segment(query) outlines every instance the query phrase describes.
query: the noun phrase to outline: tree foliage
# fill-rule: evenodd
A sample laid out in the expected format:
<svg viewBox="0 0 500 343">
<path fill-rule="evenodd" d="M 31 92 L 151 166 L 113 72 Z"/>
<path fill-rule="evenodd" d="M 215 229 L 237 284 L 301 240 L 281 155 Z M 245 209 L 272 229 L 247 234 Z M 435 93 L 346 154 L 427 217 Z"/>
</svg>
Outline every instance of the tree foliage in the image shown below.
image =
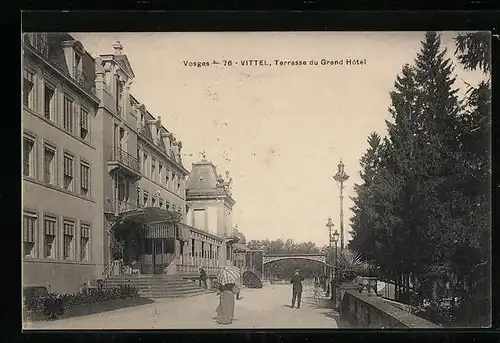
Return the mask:
<svg viewBox="0 0 500 343">
<path fill-rule="evenodd" d="M 386 122 L 389 134 L 382 139 L 376 132 L 369 135 L 367 152 L 360 159 L 362 183 L 356 185 L 351 225 L 354 232 L 351 247 L 359 250 L 365 259 L 375 264 L 380 277 L 397 282 L 399 300 L 411 302 L 415 305 L 432 304 L 434 313 L 440 313 L 443 323 L 474 326 L 488 324 L 489 318 L 490 201 L 489 194 L 491 167 L 489 155 L 491 111 L 491 90 L 487 81 L 467 91 L 465 98 L 459 99 L 455 83 L 454 66 L 441 44 L 439 35 L 429 31 L 413 64 L 403 66 L 401 73 L 396 77 L 389 110 L 392 118 Z M 457 58 L 467 68 L 488 71 L 490 67 L 484 41 L 484 35 L 467 34 L 457 36 Z"/>
<path fill-rule="evenodd" d="M 485 73 L 489 73 L 491 70 L 491 32 L 475 32 L 473 33 L 459 34 L 455 39 L 456 49 L 455 53 L 457 58 L 466 70 L 474 70 L 479 69 Z"/>
</svg>

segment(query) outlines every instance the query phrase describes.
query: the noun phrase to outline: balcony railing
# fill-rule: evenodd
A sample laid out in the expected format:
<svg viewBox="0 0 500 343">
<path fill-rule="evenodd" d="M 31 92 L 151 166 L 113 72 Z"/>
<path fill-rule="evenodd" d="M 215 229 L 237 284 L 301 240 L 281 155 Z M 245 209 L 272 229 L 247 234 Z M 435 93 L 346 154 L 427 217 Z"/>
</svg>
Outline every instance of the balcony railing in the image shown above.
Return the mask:
<svg viewBox="0 0 500 343">
<path fill-rule="evenodd" d="M 105 200 L 104 208 L 104 212 L 109 213 L 114 213 L 118 215 L 119 214 L 131 211 L 138 209 L 137 206 L 130 203 L 126 201 L 117 199 L 109 199 L 109 198 Z"/>
<path fill-rule="evenodd" d="M 208 266 L 200 264 L 201 265 L 195 265 L 177 264 L 177 271 L 183 273 L 192 273 L 199 274 L 199 269 L 202 268 L 204 269 L 208 276 L 217 276 L 217 275 L 221 268 L 216 266 Z"/>
<path fill-rule="evenodd" d="M 73 77 L 79 85 L 87 91 L 91 92 L 91 93 L 95 94 L 95 87 L 92 81 L 88 79 L 86 75 L 84 74 L 82 70 L 78 69 L 75 65 L 75 67 L 73 67 Z"/>
<path fill-rule="evenodd" d="M 138 159 L 125 151 L 118 147 L 113 147 L 110 152 L 110 161 L 114 161 L 119 163 L 129 168 L 136 173 L 140 174 L 140 167 Z"/>
<path fill-rule="evenodd" d="M 48 41 L 46 35 L 39 33 L 31 33 L 27 35 L 27 36 L 29 43 L 37 52 L 46 58 L 48 58 L 49 53 L 48 45 Z"/>
</svg>

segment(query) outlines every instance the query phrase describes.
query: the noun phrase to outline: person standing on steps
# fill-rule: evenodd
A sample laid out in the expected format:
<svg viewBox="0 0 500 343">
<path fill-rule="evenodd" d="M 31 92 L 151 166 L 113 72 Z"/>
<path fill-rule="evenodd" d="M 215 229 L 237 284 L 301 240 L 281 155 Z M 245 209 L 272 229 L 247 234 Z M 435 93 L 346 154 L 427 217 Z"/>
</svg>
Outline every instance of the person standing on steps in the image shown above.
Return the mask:
<svg viewBox="0 0 500 343">
<path fill-rule="evenodd" d="M 304 281 L 304 277 L 300 274 L 300 270 L 296 269 L 293 276 L 291 278 L 290 282 L 292 285 L 292 303 L 291 308 L 294 308 L 296 300 L 297 300 L 297 309 L 300 309 L 302 290 L 302 281 Z"/>
<path fill-rule="evenodd" d="M 205 288 L 207 288 L 207 275 L 204 269 L 202 268 L 200 268 L 199 286 Z"/>
</svg>

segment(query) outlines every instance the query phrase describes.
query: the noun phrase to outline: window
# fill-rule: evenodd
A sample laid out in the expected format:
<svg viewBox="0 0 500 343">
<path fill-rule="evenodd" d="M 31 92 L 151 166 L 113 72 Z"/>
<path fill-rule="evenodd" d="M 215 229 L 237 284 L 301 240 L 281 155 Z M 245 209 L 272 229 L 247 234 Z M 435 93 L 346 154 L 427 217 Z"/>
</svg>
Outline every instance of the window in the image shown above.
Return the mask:
<svg viewBox="0 0 500 343">
<path fill-rule="evenodd" d="M 30 213 L 25 213 L 23 216 L 23 253 L 25 257 L 35 257 L 35 236 L 37 229 L 37 215 Z"/>
<path fill-rule="evenodd" d="M 89 126 L 89 113 L 86 109 L 82 108 L 80 110 L 80 138 L 84 140 L 88 140 Z"/>
<path fill-rule="evenodd" d="M 180 192 L 181 188 L 181 181 L 180 176 L 177 180 L 177 191 Z"/>
<path fill-rule="evenodd" d="M 73 167 L 74 161 L 72 156 L 68 154 L 64 154 L 64 166 L 63 170 L 64 174 L 64 188 L 68 190 L 73 190 Z"/>
<path fill-rule="evenodd" d="M 169 210 L 170 206 L 169 202 L 166 202 L 165 207 L 166 210 Z"/>
<path fill-rule="evenodd" d="M 55 116 L 55 87 L 53 87 L 46 83 L 44 86 L 44 117 L 50 120 L 54 120 Z"/>
<path fill-rule="evenodd" d="M 158 174 L 159 176 L 158 181 L 161 182 L 162 180 L 163 165 L 160 163 L 159 162 L 158 169 Z"/>
<path fill-rule="evenodd" d="M 140 200 L 141 196 L 140 198 L 140 188 L 138 185 L 137 190 L 137 197 L 136 201 L 137 203 L 137 207 L 141 208 L 139 207 L 141 207 Z"/>
<path fill-rule="evenodd" d="M 158 255 L 163 253 L 163 241 L 166 241 L 166 238 L 165 240 L 155 239 L 155 254 L 157 254 Z M 165 245 L 166 247 L 166 244 Z"/>
<path fill-rule="evenodd" d="M 156 181 L 156 173 L 155 175 L 156 169 L 156 160 L 155 158 L 151 158 L 151 179 L 154 181 Z"/>
<path fill-rule="evenodd" d="M 90 167 L 87 163 L 83 162 L 82 161 L 80 166 L 81 180 L 81 194 L 86 196 L 89 195 L 90 185 Z"/>
<path fill-rule="evenodd" d="M 191 256 L 193 256 L 194 258 L 195 254 L 195 240 L 193 239 L 191 239 Z"/>
<path fill-rule="evenodd" d="M 35 100 L 34 98 L 35 94 L 35 83 L 34 79 L 35 79 L 34 73 L 28 70 L 24 69 L 23 74 L 23 104 L 29 108 L 33 110 L 34 110 Z"/>
<path fill-rule="evenodd" d="M 66 97 L 64 97 L 63 119 L 63 126 L 65 130 L 71 133 L 73 133 L 73 101 Z"/>
<path fill-rule="evenodd" d="M 129 186 L 128 182 L 125 178 L 118 175 L 116 180 L 118 191 L 118 199 L 121 201 L 128 201 L 129 195 Z"/>
<path fill-rule="evenodd" d="M 35 142 L 34 139 L 24 136 L 23 139 L 23 175 L 25 176 L 34 177 L 35 173 L 34 172 L 34 146 Z"/>
<path fill-rule="evenodd" d="M 165 175 L 166 174 L 165 178 L 165 182 L 167 189 L 169 185 L 170 173 L 170 172 L 167 168 Z"/>
<path fill-rule="evenodd" d="M 90 226 L 86 224 L 81 224 L 80 226 L 81 230 L 80 241 L 80 260 L 83 261 L 88 261 L 89 255 L 89 250 L 90 230 Z"/>
<path fill-rule="evenodd" d="M 150 206 L 155 207 L 156 199 L 157 198 L 152 197 L 152 205 Z"/>
<path fill-rule="evenodd" d="M 146 207 L 148 206 L 148 193 L 144 191 L 143 200 L 143 206 Z"/>
<path fill-rule="evenodd" d="M 73 245 L 74 229 L 75 225 L 74 222 L 68 221 L 64 221 L 63 227 L 64 225 L 63 240 L 64 244 L 63 245 L 63 258 L 66 259 L 73 259 L 74 254 L 73 253 Z"/>
<path fill-rule="evenodd" d="M 55 171 L 55 160 L 56 162 L 55 156 L 56 152 L 55 148 L 45 145 L 44 148 L 44 182 L 50 184 L 54 185 L 55 183 L 56 178 Z"/>
<path fill-rule="evenodd" d="M 116 106 L 118 115 L 121 116 L 122 114 L 122 110 L 121 106 L 123 95 L 123 85 L 121 81 L 119 79 L 117 75 L 115 79 L 116 81 Z"/>
<path fill-rule="evenodd" d="M 163 208 L 163 199 L 159 199 L 159 207 L 162 208 Z"/>
<path fill-rule="evenodd" d="M 44 219 L 44 258 L 48 259 L 52 259 L 56 258 L 56 251 L 55 247 L 56 237 L 56 231 L 57 221 L 55 217 L 50 217 L 46 216 Z"/>
<path fill-rule="evenodd" d="M 143 155 L 143 169 L 142 171 L 144 175 L 147 175 L 147 161 L 148 155 L 149 154 L 145 153 Z"/>
</svg>

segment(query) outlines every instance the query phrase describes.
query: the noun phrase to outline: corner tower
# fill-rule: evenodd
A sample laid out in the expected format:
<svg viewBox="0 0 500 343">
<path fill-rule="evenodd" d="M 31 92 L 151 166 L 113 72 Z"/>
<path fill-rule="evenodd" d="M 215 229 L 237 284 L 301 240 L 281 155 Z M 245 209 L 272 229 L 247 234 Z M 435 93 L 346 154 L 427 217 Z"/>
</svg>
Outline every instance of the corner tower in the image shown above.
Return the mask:
<svg viewBox="0 0 500 343">
<path fill-rule="evenodd" d="M 186 224 L 216 235 L 220 237 L 232 237 L 233 232 L 231 216 L 233 207 L 235 202 L 231 194 L 231 185 L 232 181 L 227 171 L 225 179 L 222 175 L 218 175 L 215 167 L 212 162 L 204 158 L 200 161 L 192 164 L 192 169 L 186 185 L 186 205 L 187 209 Z"/>
</svg>

